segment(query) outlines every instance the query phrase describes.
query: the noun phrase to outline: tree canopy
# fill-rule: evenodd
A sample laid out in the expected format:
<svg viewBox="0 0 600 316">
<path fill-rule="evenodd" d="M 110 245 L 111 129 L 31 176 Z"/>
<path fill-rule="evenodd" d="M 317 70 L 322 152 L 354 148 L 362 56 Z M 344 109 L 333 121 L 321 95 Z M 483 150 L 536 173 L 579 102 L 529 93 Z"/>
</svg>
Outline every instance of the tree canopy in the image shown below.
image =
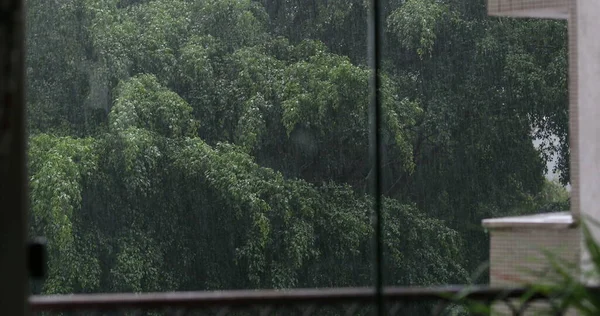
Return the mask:
<svg viewBox="0 0 600 316">
<path fill-rule="evenodd" d="M 49 276 L 39 291 L 49 293 L 359 286 L 373 284 L 373 198 L 368 187 L 373 173 L 368 160 L 369 69 L 367 65 L 367 1 L 316 0 L 310 2 L 263 0 L 28 0 L 27 65 L 31 234 L 49 238 Z M 479 222 L 484 218 L 568 207 L 568 196 L 561 185 L 544 180 L 546 161 L 556 155 L 562 184 L 568 184 L 568 139 L 566 25 L 558 21 L 487 18 L 483 0 L 384 0 L 383 86 L 383 198 L 385 277 L 388 285 L 424 285 L 477 282 L 470 276 L 487 257 L 487 238 Z M 534 147 L 532 139 L 543 139 L 541 148 Z"/>
</svg>

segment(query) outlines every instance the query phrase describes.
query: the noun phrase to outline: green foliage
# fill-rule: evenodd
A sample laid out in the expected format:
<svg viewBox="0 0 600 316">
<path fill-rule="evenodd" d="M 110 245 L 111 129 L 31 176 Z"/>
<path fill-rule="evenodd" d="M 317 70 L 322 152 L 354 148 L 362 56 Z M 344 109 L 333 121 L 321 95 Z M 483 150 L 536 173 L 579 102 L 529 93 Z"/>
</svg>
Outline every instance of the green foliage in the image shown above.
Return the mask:
<svg viewBox="0 0 600 316">
<path fill-rule="evenodd" d="M 195 134 L 195 123 L 192 116 L 192 108 L 182 99 L 176 94 L 163 87 L 159 84 L 154 76 L 150 75 L 143 75 L 130 79 L 117 88 L 117 94 L 114 105 L 109 116 L 110 130 L 122 132 L 130 128 L 141 128 L 161 135 L 167 137 L 177 137 L 190 136 Z"/>
<path fill-rule="evenodd" d="M 600 271 L 600 244 L 598 244 L 597 237 L 593 232 L 599 227 L 600 223 L 591 218 L 587 218 L 581 225 L 581 229 L 587 260 L 573 262 L 562 257 L 558 254 L 546 249 L 540 249 L 544 261 L 549 267 L 543 271 L 531 271 L 530 279 L 534 280 L 521 284 L 527 288 L 526 294 L 517 299 L 518 304 L 533 304 L 538 301 L 531 299 L 535 296 L 544 297 L 539 302 L 551 300 L 549 307 L 536 309 L 536 315 L 554 315 L 558 313 L 575 313 L 579 315 L 597 315 L 600 311 L 600 301 L 598 297 L 597 288 L 593 285 L 598 279 Z M 470 311 L 480 314 L 491 314 L 494 310 L 489 305 L 470 301 L 461 296 L 454 298 L 468 307 Z"/>
<path fill-rule="evenodd" d="M 562 212 L 570 210 L 570 193 L 559 183 L 555 181 L 546 180 L 540 192 L 535 195 L 528 198 L 526 203 L 523 204 L 521 208 L 515 211 L 521 214 L 545 212 Z"/>
<path fill-rule="evenodd" d="M 192 19 L 194 23 L 193 31 L 203 34 L 211 35 L 218 38 L 226 44 L 228 48 L 234 50 L 246 46 L 252 46 L 258 44 L 266 38 L 266 24 L 267 16 L 262 6 L 250 0 L 209 0 L 207 1 L 197 1 L 192 12 L 194 12 Z"/>
<path fill-rule="evenodd" d="M 369 69 L 365 66 L 367 1 L 316 0 L 299 6 L 297 1 L 205 0 L 92 0 L 52 1 L 28 0 L 28 102 L 30 132 L 31 233 L 50 239 L 50 275 L 41 290 L 46 293 L 356 286 L 372 285 L 372 197 L 368 193 L 373 172 L 368 163 Z M 543 181 L 544 161 L 558 154 L 563 185 L 568 181 L 565 26 L 559 22 L 491 20 L 474 0 L 384 1 L 385 39 L 381 94 L 383 101 L 382 136 L 386 283 L 390 285 L 420 285 L 468 282 L 467 274 L 486 259 L 487 241 L 479 222 L 482 218 L 568 206 L 562 186 Z M 556 135 L 559 142 L 545 141 L 540 151 L 532 146 L 532 136 L 548 139 Z"/>
<path fill-rule="evenodd" d="M 419 56 L 431 55 L 438 32 L 439 22 L 448 12 L 448 8 L 441 2 L 432 0 L 409 0 L 392 12 L 388 18 L 388 23 L 391 30 L 395 35 L 399 37 L 402 47 L 408 50 L 416 51 Z"/>
<path fill-rule="evenodd" d="M 81 241 L 82 236 L 78 234 L 77 220 L 81 206 L 83 185 L 92 178 L 97 169 L 97 155 L 93 139 L 75 139 L 68 137 L 55 137 L 40 133 L 31 139 L 29 153 L 30 182 L 31 190 L 30 197 L 32 206 L 31 210 L 33 219 L 32 227 L 34 232 L 45 236 L 52 241 L 49 245 L 48 251 L 50 255 L 49 277 L 45 285 L 45 291 L 49 293 L 64 293 L 74 291 L 78 286 L 92 290 L 97 288 L 97 283 L 93 279 L 98 273 L 99 268 L 98 263 L 90 252 L 90 246 Z M 80 266 L 81 272 L 77 272 Z"/>
</svg>

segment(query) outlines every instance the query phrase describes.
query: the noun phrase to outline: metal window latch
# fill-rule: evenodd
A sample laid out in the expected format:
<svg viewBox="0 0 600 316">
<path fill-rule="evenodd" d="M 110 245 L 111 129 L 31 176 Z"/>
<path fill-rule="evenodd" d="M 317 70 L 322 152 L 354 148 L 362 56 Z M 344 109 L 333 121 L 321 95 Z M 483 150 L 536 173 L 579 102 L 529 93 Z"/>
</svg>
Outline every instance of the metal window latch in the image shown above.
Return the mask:
<svg viewBox="0 0 600 316">
<path fill-rule="evenodd" d="M 46 245 L 47 243 L 45 238 L 38 237 L 28 243 L 28 259 L 27 259 L 29 274 L 31 278 L 39 280 L 46 278 L 47 266 L 47 256 Z"/>
</svg>

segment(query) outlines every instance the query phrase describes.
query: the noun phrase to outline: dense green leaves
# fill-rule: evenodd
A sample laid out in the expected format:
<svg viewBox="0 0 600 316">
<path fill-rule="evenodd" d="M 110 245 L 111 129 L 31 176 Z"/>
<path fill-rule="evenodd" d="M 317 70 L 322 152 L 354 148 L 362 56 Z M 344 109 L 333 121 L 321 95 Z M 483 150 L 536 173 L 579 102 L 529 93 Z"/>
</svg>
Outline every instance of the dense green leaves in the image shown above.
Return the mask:
<svg viewBox="0 0 600 316">
<path fill-rule="evenodd" d="M 175 137 L 192 136 L 196 133 L 194 120 L 192 116 L 192 108 L 176 94 L 161 86 L 153 75 L 142 75 L 122 83 L 117 89 L 117 95 L 109 117 L 110 129 L 119 132 L 123 132 L 131 128 L 140 128 L 167 137 Z"/>
<path fill-rule="evenodd" d="M 373 173 L 368 162 L 369 70 L 366 66 L 366 1 L 316 1 L 305 4 L 295 1 L 205 0 L 94 0 L 48 1 L 29 0 L 28 66 L 30 145 L 31 233 L 50 238 L 50 275 L 41 290 L 45 293 L 116 291 L 148 291 L 353 286 L 371 285 L 373 264 L 373 206 L 368 183 Z M 386 285 L 419 285 L 468 282 L 468 275 L 486 258 L 487 240 L 480 226 L 481 218 L 568 207 L 567 196 L 560 185 L 543 181 L 544 161 L 557 154 L 563 183 L 568 182 L 565 27 L 554 21 L 514 21 L 487 18 L 479 0 L 384 1 L 385 19 L 382 135 Z M 533 136 L 543 139 L 540 151 L 532 145 Z"/>
<path fill-rule="evenodd" d="M 431 53 L 439 31 L 440 21 L 448 9 L 445 4 L 432 0 L 409 0 L 392 12 L 388 19 L 388 23 L 392 32 L 399 38 L 400 42 L 405 49 L 415 51 L 421 56 Z"/>
<path fill-rule="evenodd" d="M 77 286 L 94 290 L 97 286 L 97 277 L 100 268 L 99 264 L 90 251 L 93 246 L 82 243 L 77 220 L 82 205 L 82 193 L 86 182 L 90 180 L 97 171 L 97 155 L 93 139 L 75 139 L 68 137 L 57 137 L 41 134 L 31 138 L 29 155 L 31 199 L 43 203 L 32 203 L 33 233 L 47 236 L 51 241 L 48 250 L 52 259 L 49 265 L 49 276 L 44 289 L 48 292 L 67 292 L 77 290 Z M 81 272 L 77 272 L 80 266 Z"/>
<path fill-rule="evenodd" d="M 194 26 L 193 31 L 203 34 L 211 35 L 218 38 L 226 44 L 229 49 L 237 49 L 246 46 L 250 46 L 258 44 L 267 38 L 266 29 L 267 16 L 262 6 L 250 0 L 210 0 L 206 1 L 197 1 L 193 8 L 193 12 L 192 18 L 194 22 Z"/>
</svg>

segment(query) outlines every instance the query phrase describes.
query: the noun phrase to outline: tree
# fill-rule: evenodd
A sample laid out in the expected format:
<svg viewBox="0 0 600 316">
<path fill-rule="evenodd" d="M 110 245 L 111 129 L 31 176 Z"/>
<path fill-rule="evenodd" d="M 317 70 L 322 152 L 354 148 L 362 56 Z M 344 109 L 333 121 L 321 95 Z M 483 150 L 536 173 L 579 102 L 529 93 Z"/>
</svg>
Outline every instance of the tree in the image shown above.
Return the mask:
<svg viewBox="0 0 600 316">
<path fill-rule="evenodd" d="M 76 0 L 53 2 L 29 0 L 28 65 L 32 234 L 48 236 L 50 243 L 50 276 L 41 290 L 45 293 L 355 286 L 372 284 L 372 198 L 367 187 L 373 172 L 368 163 L 369 70 L 366 65 L 366 1 L 313 1 L 301 7 L 296 1 L 213 0 L 208 1 L 160 0 Z M 563 184 L 568 182 L 565 25 L 558 21 L 488 19 L 481 0 L 384 0 L 385 27 L 382 82 L 383 112 L 383 206 L 386 285 L 421 285 L 469 282 L 468 274 L 487 258 L 487 240 L 480 223 L 482 218 L 535 212 L 549 202 L 564 208 L 563 192 L 543 180 L 545 161 L 558 153 Z M 540 151 L 531 144 L 534 137 L 548 138 L 556 134 L 558 143 L 546 142 Z"/>
</svg>

